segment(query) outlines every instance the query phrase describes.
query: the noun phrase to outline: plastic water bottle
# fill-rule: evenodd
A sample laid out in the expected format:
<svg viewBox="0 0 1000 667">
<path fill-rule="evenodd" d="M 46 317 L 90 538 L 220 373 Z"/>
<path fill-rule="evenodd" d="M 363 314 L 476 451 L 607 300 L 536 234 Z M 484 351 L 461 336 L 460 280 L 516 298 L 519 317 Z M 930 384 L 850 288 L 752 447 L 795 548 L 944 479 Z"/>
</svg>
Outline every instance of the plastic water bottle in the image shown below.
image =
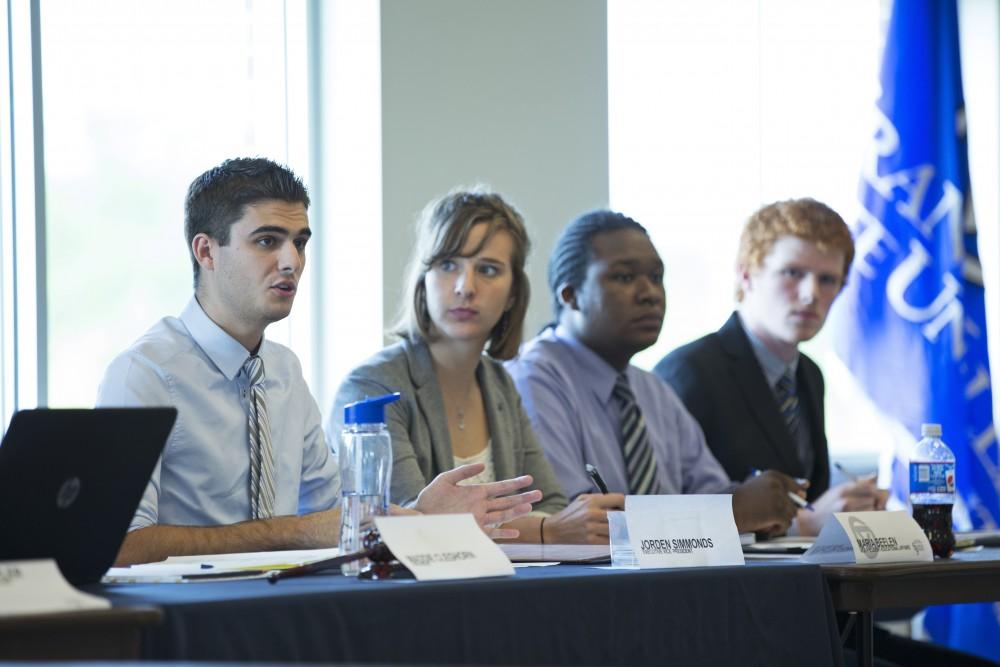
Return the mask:
<svg viewBox="0 0 1000 667">
<path fill-rule="evenodd" d="M 910 458 L 910 476 L 909 487 L 913 516 L 927 536 L 935 556 L 947 559 L 954 552 L 955 544 L 952 521 L 952 510 L 955 494 L 955 458 L 953 452 L 941 439 L 941 424 L 923 424 L 921 428 L 922 439 L 916 446 Z"/>
<path fill-rule="evenodd" d="M 385 422 L 385 405 L 400 399 L 399 392 L 353 403 L 345 406 L 345 416 L 339 451 L 339 462 L 342 486 L 340 540 L 340 553 L 346 554 L 362 550 L 361 538 L 373 525 L 373 517 L 388 514 L 393 453 L 390 434 Z M 367 561 L 355 561 L 342 566 L 343 575 L 356 576 Z"/>
</svg>

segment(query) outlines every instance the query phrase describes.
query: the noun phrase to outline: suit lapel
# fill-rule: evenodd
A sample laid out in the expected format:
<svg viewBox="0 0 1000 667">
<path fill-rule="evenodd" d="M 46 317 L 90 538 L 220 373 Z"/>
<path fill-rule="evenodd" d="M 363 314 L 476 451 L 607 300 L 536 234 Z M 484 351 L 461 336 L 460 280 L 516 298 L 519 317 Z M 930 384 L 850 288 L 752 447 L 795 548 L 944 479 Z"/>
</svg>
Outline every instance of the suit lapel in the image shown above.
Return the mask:
<svg viewBox="0 0 1000 667">
<path fill-rule="evenodd" d="M 731 379 L 746 402 L 753 418 L 759 425 L 774 453 L 784 470 L 799 471 L 799 475 L 804 474 L 795 444 L 782 418 L 776 402 L 772 388 L 768 386 L 750 342 L 744 331 L 736 313 L 734 313 L 718 333 L 723 349 L 730 358 Z"/>
<path fill-rule="evenodd" d="M 511 406 L 507 405 L 503 392 L 499 391 L 500 381 L 495 377 L 498 370 L 485 360 L 480 360 L 476 373 L 483 398 L 492 447 L 492 457 L 494 464 L 494 472 L 497 480 L 507 479 L 517 474 L 514 456 L 514 443 L 512 429 L 513 425 L 510 413 Z"/>
<path fill-rule="evenodd" d="M 406 354 L 412 382 L 415 388 L 415 398 L 429 432 L 433 465 L 431 470 L 449 470 L 455 467 L 452 445 L 447 427 L 446 411 L 440 387 L 435 378 L 429 349 L 423 341 L 413 342 L 404 338 Z"/>
</svg>

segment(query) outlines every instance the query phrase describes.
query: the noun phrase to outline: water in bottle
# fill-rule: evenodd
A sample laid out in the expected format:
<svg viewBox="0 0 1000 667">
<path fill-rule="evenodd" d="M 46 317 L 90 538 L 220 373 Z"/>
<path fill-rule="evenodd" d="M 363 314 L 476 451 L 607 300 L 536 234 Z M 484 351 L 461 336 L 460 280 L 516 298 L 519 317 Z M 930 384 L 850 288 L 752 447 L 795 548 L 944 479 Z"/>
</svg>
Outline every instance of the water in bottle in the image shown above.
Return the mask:
<svg viewBox="0 0 1000 667">
<path fill-rule="evenodd" d="M 373 527 L 373 517 L 385 514 L 382 510 L 383 504 L 383 496 L 375 494 L 362 494 L 354 492 L 342 493 L 340 543 L 341 553 L 353 553 L 362 549 L 361 542 L 364 534 Z M 347 570 L 346 574 L 356 574 L 360 568 L 360 562 L 343 565 L 342 570 Z"/>
<path fill-rule="evenodd" d="M 954 454 L 941 439 L 941 428 L 939 424 L 923 424 L 921 428 L 922 438 L 915 448 L 910 458 L 910 475 L 909 486 L 913 517 L 925 532 L 935 556 L 947 558 L 954 552 L 955 544 L 952 522 L 952 510 L 955 492 L 955 461 Z"/>
<path fill-rule="evenodd" d="M 399 392 L 354 403 L 345 406 L 345 423 L 339 449 L 339 461 L 341 477 L 341 507 L 340 550 L 343 555 L 361 550 L 363 536 L 373 525 L 373 517 L 388 514 L 391 480 L 392 452 L 391 437 L 385 422 L 385 405 L 399 399 Z M 365 564 L 362 560 L 342 565 L 344 575 L 357 575 Z"/>
</svg>

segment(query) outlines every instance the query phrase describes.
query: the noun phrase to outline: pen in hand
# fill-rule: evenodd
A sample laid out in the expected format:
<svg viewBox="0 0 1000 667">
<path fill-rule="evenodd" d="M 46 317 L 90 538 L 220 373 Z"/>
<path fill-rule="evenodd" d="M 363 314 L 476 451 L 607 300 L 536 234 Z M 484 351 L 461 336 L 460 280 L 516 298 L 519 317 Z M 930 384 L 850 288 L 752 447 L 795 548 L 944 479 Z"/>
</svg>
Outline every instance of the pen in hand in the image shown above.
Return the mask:
<svg viewBox="0 0 1000 667">
<path fill-rule="evenodd" d="M 864 481 L 871 481 L 878 475 L 874 474 L 862 477 L 851 472 L 839 462 L 834 462 L 835 467 L 839 471 L 854 484 Z"/>
<path fill-rule="evenodd" d="M 599 491 L 603 494 L 607 494 L 610 493 L 606 484 L 597 469 L 592 464 L 586 463 L 585 466 L 585 470 Z"/>
<path fill-rule="evenodd" d="M 813 506 L 800 496 L 790 491 L 786 493 L 790 499 L 797 505 L 801 508 L 806 509 L 810 511 L 814 511 Z"/>
<path fill-rule="evenodd" d="M 786 491 L 788 496 L 798 507 L 811 511 L 814 511 L 814 507 L 803 498 L 800 496 L 790 491 Z M 761 475 L 762 471 L 756 468 L 751 468 L 751 475 L 755 477 Z"/>
<path fill-rule="evenodd" d="M 857 483 L 860 478 L 849 471 L 839 462 L 834 462 L 834 465 L 837 469 L 839 471 L 853 483 Z"/>
</svg>

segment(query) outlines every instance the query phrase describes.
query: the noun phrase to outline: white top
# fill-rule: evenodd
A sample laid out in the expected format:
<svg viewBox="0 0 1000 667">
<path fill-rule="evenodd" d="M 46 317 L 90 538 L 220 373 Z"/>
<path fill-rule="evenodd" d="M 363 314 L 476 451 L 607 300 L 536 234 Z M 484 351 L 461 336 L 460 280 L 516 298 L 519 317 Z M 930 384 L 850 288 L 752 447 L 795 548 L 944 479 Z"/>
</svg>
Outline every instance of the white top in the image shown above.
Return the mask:
<svg viewBox="0 0 1000 667">
<path fill-rule="evenodd" d="M 481 463 L 486 464 L 482 473 L 458 483 L 462 485 L 487 483 L 496 481 L 492 452 L 492 441 L 490 438 L 485 448 L 476 454 L 469 457 L 464 457 L 454 456 L 454 463 L 456 467 L 468 464 Z"/>
<path fill-rule="evenodd" d="M 490 439 L 484 449 L 470 457 L 463 457 L 453 456 L 455 467 L 468 464 L 480 463 L 484 463 L 485 467 L 483 472 L 473 477 L 462 481 L 457 484 L 462 485 L 495 482 L 496 478 L 492 455 L 492 440 Z M 551 516 L 550 512 L 538 510 L 532 510 L 528 516 Z"/>
</svg>

